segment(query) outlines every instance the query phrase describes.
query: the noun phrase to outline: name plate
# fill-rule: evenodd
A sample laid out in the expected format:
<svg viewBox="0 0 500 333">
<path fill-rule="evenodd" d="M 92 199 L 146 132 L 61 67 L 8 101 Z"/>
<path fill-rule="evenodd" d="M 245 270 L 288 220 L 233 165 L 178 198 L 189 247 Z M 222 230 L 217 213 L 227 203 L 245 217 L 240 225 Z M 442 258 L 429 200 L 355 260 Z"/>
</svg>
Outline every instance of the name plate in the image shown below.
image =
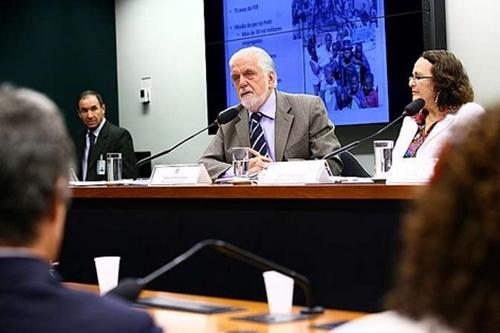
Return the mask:
<svg viewBox="0 0 500 333">
<path fill-rule="evenodd" d="M 330 177 L 332 174 L 328 164 L 326 160 L 308 160 L 304 161 L 275 162 L 268 165 L 267 169 L 262 172 L 259 176 L 259 184 L 294 184 L 317 183 L 331 183 Z"/>
<path fill-rule="evenodd" d="M 427 183 L 433 175 L 435 165 L 438 159 L 428 158 L 420 158 L 401 158 L 394 161 L 392 167 L 387 173 L 386 185 L 387 184 Z"/>
<path fill-rule="evenodd" d="M 178 164 L 176 165 L 156 165 L 153 170 L 149 184 L 151 186 L 199 184 L 208 184 L 212 183 L 204 164 Z"/>
</svg>

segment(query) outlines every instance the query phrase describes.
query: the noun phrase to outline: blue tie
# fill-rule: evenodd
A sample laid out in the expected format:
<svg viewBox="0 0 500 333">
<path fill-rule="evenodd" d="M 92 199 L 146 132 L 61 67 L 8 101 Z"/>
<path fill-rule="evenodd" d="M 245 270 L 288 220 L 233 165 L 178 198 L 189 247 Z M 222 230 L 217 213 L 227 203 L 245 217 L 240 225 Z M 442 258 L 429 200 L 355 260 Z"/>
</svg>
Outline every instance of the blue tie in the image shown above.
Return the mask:
<svg viewBox="0 0 500 333">
<path fill-rule="evenodd" d="M 268 152 L 267 145 L 264 134 L 263 130 L 260 124 L 260 119 L 262 118 L 262 114 L 259 112 L 254 112 L 251 114 L 250 127 L 250 137 L 251 147 L 262 155 L 266 155 Z"/>
</svg>

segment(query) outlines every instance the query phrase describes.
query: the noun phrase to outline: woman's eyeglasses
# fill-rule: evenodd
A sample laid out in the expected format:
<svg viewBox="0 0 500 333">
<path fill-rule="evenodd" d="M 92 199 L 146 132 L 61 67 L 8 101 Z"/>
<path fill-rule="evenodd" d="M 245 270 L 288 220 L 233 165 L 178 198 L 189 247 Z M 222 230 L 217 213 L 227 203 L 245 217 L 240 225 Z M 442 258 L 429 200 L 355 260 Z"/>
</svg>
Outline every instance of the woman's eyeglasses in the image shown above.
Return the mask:
<svg viewBox="0 0 500 333">
<path fill-rule="evenodd" d="M 409 76 L 409 82 L 413 82 L 411 81 L 417 82 L 423 79 L 430 79 L 434 76 L 417 75 L 416 75 Z"/>
</svg>

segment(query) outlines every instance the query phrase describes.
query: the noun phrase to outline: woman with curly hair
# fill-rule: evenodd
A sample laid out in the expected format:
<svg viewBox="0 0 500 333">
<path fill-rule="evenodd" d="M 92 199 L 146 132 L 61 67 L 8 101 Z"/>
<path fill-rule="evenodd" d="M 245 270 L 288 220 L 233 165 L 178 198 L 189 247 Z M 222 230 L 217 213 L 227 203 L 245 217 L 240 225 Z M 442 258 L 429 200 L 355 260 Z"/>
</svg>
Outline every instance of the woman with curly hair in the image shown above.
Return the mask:
<svg viewBox="0 0 500 333">
<path fill-rule="evenodd" d="M 395 288 L 388 294 L 387 305 L 392 311 L 368 316 L 340 327 L 337 332 L 415 332 L 500 333 L 500 104 L 468 127 L 459 128 L 463 134 L 458 141 L 445 145 L 430 184 L 407 216 L 403 226 L 403 248 Z"/>
<path fill-rule="evenodd" d="M 412 74 L 409 78 L 409 86 L 411 90 L 413 100 L 420 98 L 424 99 L 425 104 L 422 110 L 414 116 L 405 118 L 393 151 L 393 161 L 403 158 L 421 157 L 426 158 L 436 158 L 441 148 L 449 139 L 452 128 L 458 125 L 466 124 L 485 111 L 481 106 L 472 102 L 474 95 L 469 79 L 461 62 L 452 52 L 444 50 L 426 50 L 415 63 Z"/>
</svg>

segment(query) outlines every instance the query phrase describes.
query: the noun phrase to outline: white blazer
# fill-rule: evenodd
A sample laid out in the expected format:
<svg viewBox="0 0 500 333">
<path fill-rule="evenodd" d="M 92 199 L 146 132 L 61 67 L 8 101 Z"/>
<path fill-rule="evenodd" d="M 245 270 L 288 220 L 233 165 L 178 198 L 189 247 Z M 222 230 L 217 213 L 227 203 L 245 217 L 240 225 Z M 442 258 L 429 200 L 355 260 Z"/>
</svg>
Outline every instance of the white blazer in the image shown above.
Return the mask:
<svg viewBox="0 0 500 333">
<path fill-rule="evenodd" d="M 485 112 L 484 108 L 478 104 L 474 103 L 466 103 L 455 113 L 446 115 L 445 118 L 437 123 L 416 153 L 416 157 L 427 158 L 433 159 L 438 157 L 442 147 L 447 142 L 455 135 L 454 130 L 458 127 L 465 125 L 473 121 Z M 393 152 L 393 163 L 398 159 L 403 158 L 418 129 L 418 125 L 412 117 L 405 117 L 397 140 Z"/>
</svg>

